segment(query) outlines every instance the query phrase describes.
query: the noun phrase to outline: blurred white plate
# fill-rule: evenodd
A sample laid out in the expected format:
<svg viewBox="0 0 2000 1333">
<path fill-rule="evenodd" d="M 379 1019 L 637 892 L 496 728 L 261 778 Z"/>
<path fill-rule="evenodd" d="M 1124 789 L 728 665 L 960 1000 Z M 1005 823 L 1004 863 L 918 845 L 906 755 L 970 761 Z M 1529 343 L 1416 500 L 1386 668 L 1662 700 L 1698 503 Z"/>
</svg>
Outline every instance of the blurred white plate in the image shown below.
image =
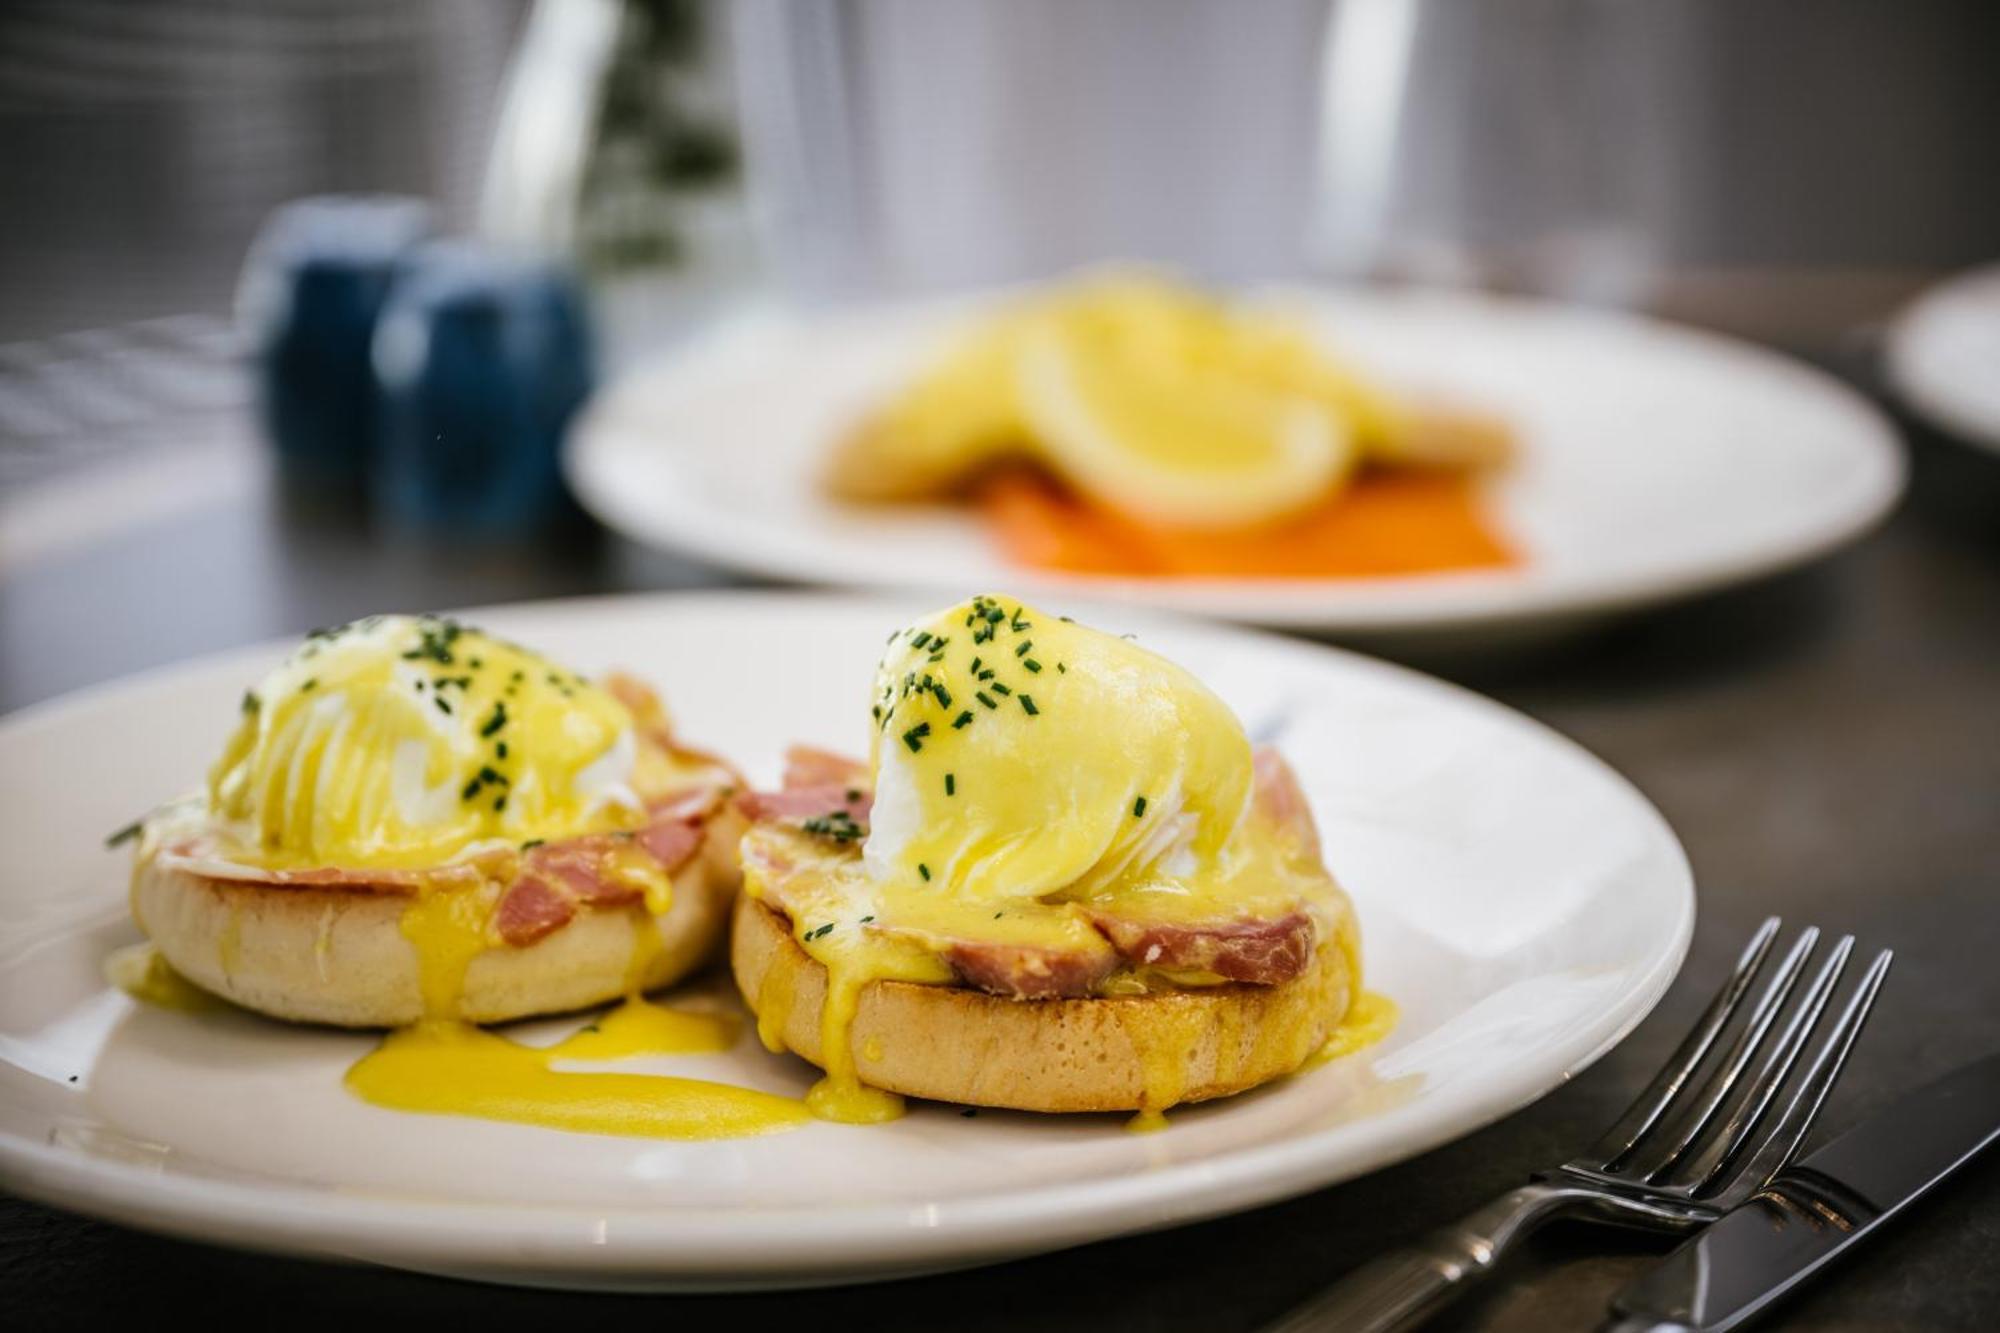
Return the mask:
<svg viewBox="0 0 2000 1333">
<path fill-rule="evenodd" d="M 1887 368 L 1895 389 L 1907 402 L 1935 424 L 1975 444 L 2000 451 L 2000 264 L 1966 272 L 1924 293 L 1895 319 L 1887 341 Z"/>
<path fill-rule="evenodd" d="M 1805 365 L 1739 342 L 1640 319 L 1528 302 L 1459 296 L 1365 294 L 1289 288 L 1264 294 L 1297 310 L 1350 358 L 1396 381 L 1504 412 L 1525 438 L 1525 460 L 1494 490 L 1500 523 L 1527 553 L 1520 571 L 1358 579 L 1157 581 L 1041 574 L 1005 564 L 975 516 L 947 509 L 859 510 L 822 498 L 814 480 L 833 440 L 872 404 L 894 390 L 979 300 L 903 305 L 805 321 L 770 315 L 742 320 L 694 350 L 664 358 L 611 386 L 573 432 L 567 472 L 584 505 L 626 535 L 760 575 L 811 582 L 956 591 L 977 587 L 1109 597 L 1254 623 L 1339 632 L 1453 630 L 1554 623 L 1711 589 L 1810 560 L 1857 536 L 1889 509 L 1904 483 L 1902 454 L 1885 419 L 1856 393 Z"/>
<path fill-rule="evenodd" d="M 1555 1087 L 1617 1042 L 1655 1004 L 1682 960 L 1695 910 L 1689 869 L 1673 835 L 1645 799 L 1592 756 L 1525 718 L 1433 679 L 1333 650 L 1215 627 L 1120 618 L 1210 682 L 1295 761 L 1363 922 L 1369 983 L 1401 1004 L 1402 1024 L 1380 1047 L 1235 1099 L 1175 1113 L 1164 1133 L 1131 1135 L 1114 1116 L 1046 1117 L 917 1105 L 905 1120 L 868 1128 L 819 1123 L 767 1139 L 694 1143 L 626 1139 L 385 1111 L 350 1098 L 340 1077 L 373 1043 L 367 1036 L 281 1025 L 236 1012 L 196 1015 L 141 1007 L 101 981 L 101 959 L 137 935 L 125 916 L 126 856 L 103 848 L 105 832 L 200 777 L 249 683 L 281 649 L 246 650 L 60 700 L 0 722 L 0 1064 L 0 1186 L 82 1211 L 207 1240 L 523 1283 L 632 1288 L 692 1288 L 858 1280 L 1011 1257 L 1246 1208 L 1367 1172 L 1476 1129 Z M 862 748 L 866 683 L 885 631 L 924 608 L 902 601 L 746 594 L 591 601 L 475 612 L 477 621 L 591 671 L 622 663 L 658 681 L 693 740 L 733 754 L 768 782 L 788 741 Z M 802 1094 L 814 1071 L 747 1038 L 729 1053 L 646 1062 L 647 1066 Z"/>
</svg>

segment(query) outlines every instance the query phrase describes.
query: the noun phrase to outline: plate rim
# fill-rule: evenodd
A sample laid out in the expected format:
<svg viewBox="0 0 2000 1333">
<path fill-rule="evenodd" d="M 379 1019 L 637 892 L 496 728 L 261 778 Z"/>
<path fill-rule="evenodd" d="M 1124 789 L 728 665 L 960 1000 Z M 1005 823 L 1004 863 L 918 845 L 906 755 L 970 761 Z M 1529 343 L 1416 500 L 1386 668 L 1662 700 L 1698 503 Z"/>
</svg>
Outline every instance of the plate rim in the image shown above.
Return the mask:
<svg viewBox="0 0 2000 1333">
<path fill-rule="evenodd" d="M 1248 295 L 1324 303 L 1351 300 L 1379 310 L 1454 313 L 1626 330 L 1750 367 L 1764 381 L 1780 380 L 1838 407 L 1869 440 L 1850 487 L 1807 526 L 1760 539 L 1754 546 L 1608 579 L 1583 572 L 1558 580 L 1525 578 L 1517 571 L 1339 579 L 1190 578 L 1170 581 L 1008 568 L 1002 576 L 1012 585 L 1047 595 L 1136 600 L 1168 612 L 1210 616 L 1245 625 L 1342 632 L 1444 632 L 1577 619 L 1665 603 L 1800 568 L 1860 539 L 1885 519 L 1905 492 L 1909 464 L 1902 441 L 1889 417 L 1859 390 L 1805 361 L 1742 339 L 1637 312 L 1613 311 L 1500 294 L 1294 282 L 1245 288 Z M 741 540 L 733 523 L 690 497 L 660 493 L 641 503 L 620 487 L 615 459 L 630 450 L 622 401 L 638 388 L 700 365 L 700 358 L 773 312 L 757 311 L 639 361 L 593 397 L 564 443 L 560 465 L 579 502 L 603 523 L 631 540 L 755 577 L 828 587 L 835 578 L 887 592 L 936 590 L 939 582 L 884 579 L 852 571 L 831 576 L 808 556 Z M 780 314 L 795 329 L 828 320 L 881 318 L 903 310 L 950 309 L 1000 299 L 1014 287 L 874 303 L 833 311 Z"/>
<path fill-rule="evenodd" d="M 1554 1047 L 1561 1065 L 1530 1077 L 1518 1066 L 1391 1126 L 1361 1121 L 1300 1133 L 1119 1178 L 988 1192 L 921 1206 L 895 1202 L 659 1214 L 640 1207 L 446 1201 L 159 1172 L 136 1164 L 91 1157 L 0 1128 L 0 1184 L 27 1198 L 168 1234 L 305 1257 L 363 1260 L 514 1282 L 557 1271 L 578 1282 L 633 1280 L 653 1289 L 695 1290 L 790 1284 L 828 1285 L 1021 1256 L 1183 1224 L 1271 1204 L 1364 1175 L 1477 1131 L 1554 1090 L 1604 1055 L 1651 1013 L 1676 977 L 1691 943 L 1697 910 L 1696 880 L 1679 836 L 1642 790 L 1605 761 L 1545 722 L 1458 684 L 1348 649 L 1141 608 L 1120 607 L 1128 621 L 1230 639 L 1308 659 L 1326 657 L 1502 716 L 1577 760 L 1624 794 L 1670 855 L 1675 930 L 1646 971 L 1597 1021 Z M 661 613 L 698 604 L 886 608 L 907 594 L 734 590 L 605 595 L 496 604 L 447 613 L 462 616 L 597 615 L 613 608 Z M 121 694 L 165 687 L 240 659 L 284 650 L 290 636 L 222 650 L 84 687 L 0 716 L 0 734 L 55 725 Z"/>
<path fill-rule="evenodd" d="M 1951 436 L 1990 453 L 2000 453 L 2000 415 L 1983 414 L 1967 408 L 1954 390 L 1937 376 L 1928 354 L 1929 330 L 1938 311 L 1978 288 L 1991 288 L 2000 296 L 2000 262 L 1970 266 L 1923 289 L 1892 315 L 1884 340 L 1883 363 L 1895 394 L 1918 415 Z"/>
</svg>

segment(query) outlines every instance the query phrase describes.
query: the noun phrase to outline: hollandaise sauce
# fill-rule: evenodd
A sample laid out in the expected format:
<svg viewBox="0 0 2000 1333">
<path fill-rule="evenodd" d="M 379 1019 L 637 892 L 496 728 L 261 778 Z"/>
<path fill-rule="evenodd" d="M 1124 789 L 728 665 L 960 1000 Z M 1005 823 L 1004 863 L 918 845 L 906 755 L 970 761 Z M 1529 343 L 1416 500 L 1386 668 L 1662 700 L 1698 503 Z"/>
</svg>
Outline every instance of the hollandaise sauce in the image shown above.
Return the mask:
<svg viewBox="0 0 2000 1333">
<path fill-rule="evenodd" d="M 536 1049 L 467 1024 L 432 1019 L 391 1034 L 378 1049 L 355 1065 L 345 1077 L 348 1088 L 370 1104 L 401 1111 L 466 1116 L 596 1134 L 675 1139 L 708 1139 L 756 1135 L 795 1128 L 811 1118 L 796 1099 L 711 1081 L 646 1074 L 578 1070 L 562 1067 L 568 1062 L 596 1062 L 651 1055 L 721 1051 L 734 1042 L 736 1025 L 724 1017 L 686 1013 L 631 998 L 556 1046 Z"/>
<path fill-rule="evenodd" d="M 1355 1000 L 1329 1040 L 1308 1062 L 1310 1067 L 1350 1055 L 1380 1042 L 1394 1030 L 1400 1012 L 1392 999 L 1377 992 L 1364 990 Z"/>
<path fill-rule="evenodd" d="M 850 1124 L 881 1123 L 901 1117 L 905 1109 L 902 1096 L 863 1084 L 856 1068 L 851 1033 L 861 990 L 869 978 L 849 968 L 832 975 L 824 1004 L 822 1046 L 826 1075 L 809 1090 L 805 1105 L 819 1118 Z"/>
<path fill-rule="evenodd" d="M 189 981 L 173 968 L 151 943 L 140 943 L 115 950 L 104 962 L 105 978 L 133 998 L 158 1008 L 194 1013 L 228 1008 L 227 1003 Z"/>
<path fill-rule="evenodd" d="M 638 994 L 647 961 L 657 952 L 659 936 L 650 908 L 633 910 L 641 919 L 624 1002 L 554 1046 L 530 1047 L 454 1018 L 468 966 L 487 947 L 491 894 L 433 887 L 421 893 L 403 917 L 403 934 L 416 947 L 427 1018 L 392 1033 L 347 1073 L 346 1086 L 361 1099 L 386 1109 L 506 1121 L 571 1131 L 635 1137 L 703 1139 L 757 1135 L 797 1127 L 811 1117 L 798 1100 L 708 1080 L 634 1073 L 577 1070 L 564 1066 L 661 1055 L 727 1051 L 737 1037 L 737 1023 L 724 1016 L 685 1012 L 649 1003 Z M 664 904 L 665 893 L 647 897 Z"/>
</svg>

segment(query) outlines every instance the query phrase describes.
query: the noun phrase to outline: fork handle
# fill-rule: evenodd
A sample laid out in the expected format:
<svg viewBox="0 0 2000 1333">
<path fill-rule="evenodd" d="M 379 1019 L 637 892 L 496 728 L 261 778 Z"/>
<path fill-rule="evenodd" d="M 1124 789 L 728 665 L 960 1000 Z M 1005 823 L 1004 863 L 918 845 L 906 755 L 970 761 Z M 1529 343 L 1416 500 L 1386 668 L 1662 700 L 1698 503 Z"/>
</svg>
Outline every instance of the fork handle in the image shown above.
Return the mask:
<svg viewBox="0 0 2000 1333">
<path fill-rule="evenodd" d="M 1469 1286 L 1493 1270 L 1512 1243 L 1557 1215 L 1587 1206 L 1588 1191 L 1538 1181 L 1508 1192 L 1450 1226 L 1433 1231 L 1415 1244 L 1375 1258 L 1266 1328 L 1263 1333 L 1386 1333 L 1413 1328 L 1433 1315 Z"/>
</svg>

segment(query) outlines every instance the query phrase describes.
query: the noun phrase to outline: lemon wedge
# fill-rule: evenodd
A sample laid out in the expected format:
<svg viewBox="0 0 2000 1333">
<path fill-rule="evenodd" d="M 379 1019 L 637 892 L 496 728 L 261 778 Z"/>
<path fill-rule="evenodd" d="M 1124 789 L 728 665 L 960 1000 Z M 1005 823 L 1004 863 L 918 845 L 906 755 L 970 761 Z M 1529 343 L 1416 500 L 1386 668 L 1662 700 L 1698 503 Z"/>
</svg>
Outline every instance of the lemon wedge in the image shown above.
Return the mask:
<svg viewBox="0 0 2000 1333">
<path fill-rule="evenodd" d="M 1016 364 L 1021 411 L 1044 461 L 1073 486 L 1109 507 L 1164 524 L 1209 528 L 1241 527 L 1277 519 L 1317 503 L 1352 468 L 1359 454 L 1353 432 L 1344 416 L 1307 394 L 1281 391 L 1242 374 L 1228 359 L 1190 356 L 1189 329 L 1167 321 L 1141 320 L 1142 338 L 1108 336 L 1084 322 L 1045 325 L 1025 337 Z"/>
<path fill-rule="evenodd" d="M 888 500 L 916 498 L 943 491 L 996 458 L 1021 452 L 1026 431 L 1015 390 L 1014 364 L 1022 330 L 1031 313 L 1017 310 L 961 334 L 924 367 L 905 390 L 857 426 L 831 458 L 825 481 L 834 493 L 856 500 Z"/>
<path fill-rule="evenodd" d="M 833 494 L 856 500 L 911 500 L 948 495 L 1000 461 L 1032 458 L 1101 505 L 1149 520 L 1193 528 L 1241 527 L 1284 517 L 1334 493 L 1361 459 L 1402 467 L 1484 468 L 1512 455 L 1512 431 L 1494 417 L 1410 401 L 1368 379 L 1332 353 L 1295 313 L 1276 306 L 1232 304 L 1152 271 L 1112 271 L 1030 295 L 962 331 L 895 397 L 857 424 L 830 456 L 824 483 Z"/>
</svg>

